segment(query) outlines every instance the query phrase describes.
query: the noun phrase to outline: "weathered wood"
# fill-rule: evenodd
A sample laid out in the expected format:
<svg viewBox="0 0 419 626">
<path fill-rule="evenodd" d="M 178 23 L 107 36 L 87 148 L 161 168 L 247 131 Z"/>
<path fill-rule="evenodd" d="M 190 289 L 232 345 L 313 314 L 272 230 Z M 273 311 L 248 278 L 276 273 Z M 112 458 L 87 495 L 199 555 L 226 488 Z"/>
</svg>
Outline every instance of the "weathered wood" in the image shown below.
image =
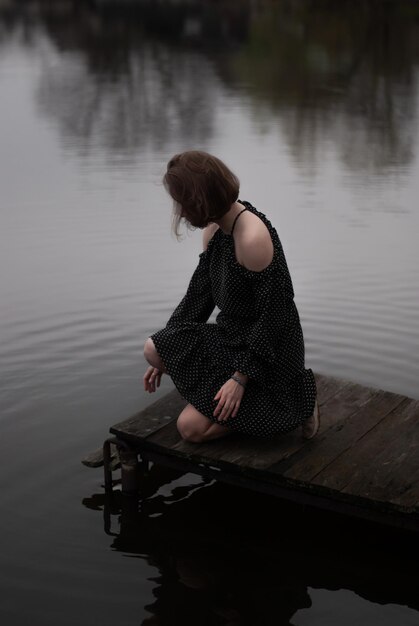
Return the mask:
<svg viewBox="0 0 419 626">
<path fill-rule="evenodd" d="M 342 389 L 351 384 L 353 384 L 352 381 L 346 380 L 341 378 L 323 375 L 315 372 L 315 378 L 319 402 L 320 405 L 330 399 L 342 390 Z"/>
<path fill-rule="evenodd" d="M 103 447 L 89 454 L 85 457 L 81 461 L 85 466 L 95 468 L 103 466 L 104 462 L 103 451 Z M 110 467 L 112 471 L 120 468 L 120 461 L 119 457 L 118 452 L 114 444 L 111 444 L 111 451 L 112 449 L 111 458 L 111 463 Z"/>
<path fill-rule="evenodd" d="M 171 420 L 177 417 L 187 403 L 176 390 L 173 390 L 166 395 L 137 413 L 128 419 L 111 427 L 110 432 L 117 435 L 122 433 L 125 438 L 130 438 L 134 440 L 145 438 L 167 424 Z"/>
<path fill-rule="evenodd" d="M 312 481 L 327 466 L 334 461 L 337 457 L 350 448 L 391 411 L 403 401 L 402 396 L 380 390 L 376 390 L 369 398 L 366 403 L 344 420 L 338 420 L 327 429 L 319 434 L 315 440 L 309 442 L 306 446 L 269 470 L 282 473 L 286 477 L 302 481 Z M 327 406 L 322 408 L 322 412 L 328 414 L 331 409 Z"/>
<path fill-rule="evenodd" d="M 339 467 L 342 468 L 342 463 L 351 468 L 351 472 L 340 472 L 350 479 L 341 488 L 342 492 L 376 501 L 387 502 L 407 505 L 419 509 L 419 483 L 411 484 L 419 474 L 419 401 L 411 401 L 407 399 L 395 410 L 390 413 L 352 450 L 348 459 L 348 450 L 339 460 Z M 408 489 L 410 493 L 408 498 L 403 497 Z M 332 472 L 334 463 L 329 467 Z M 342 483 L 346 480 L 342 476 Z"/>
<path fill-rule="evenodd" d="M 388 427 L 398 414 L 402 413 L 413 401 L 405 397 L 401 403 L 400 403 L 388 413 L 384 417 L 375 428 L 369 430 L 364 437 L 353 446 L 339 455 L 312 479 L 313 484 L 325 486 L 332 489 L 341 491 L 349 484 L 354 477 L 355 472 L 362 471 L 364 482 L 368 478 L 368 468 L 371 463 L 375 466 L 377 455 L 381 452 L 383 444 L 383 437 L 386 438 L 386 431 Z M 376 436 L 377 431 L 383 435 L 381 438 Z M 394 439 L 394 430 L 389 437 Z"/>
<path fill-rule="evenodd" d="M 285 435 L 279 435 L 269 440 L 260 440 L 255 448 L 255 439 L 247 437 L 243 439 L 239 446 L 220 447 L 212 456 L 223 460 L 227 462 L 261 469 L 270 466 L 275 462 L 291 454 L 305 444 L 302 438 L 300 428 Z M 319 401 L 320 405 L 331 398 L 342 389 L 350 382 L 340 379 L 316 375 L 316 382 Z"/>
<path fill-rule="evenodd" d="M 268 467 L 303 447 L 307 442 L 302 439 L 300 429 L 284 435 L 280 435 L 268 440 L 258 440 L 235 433 L 217 442 L 216 449 L 212 442 L 199 444 L 199 456 L 204 459 L 208 454 L 212 459 L 232 464 L 258 468 L 262 469 Z M 147 438 L 149 442 L 154 442 L 160 445 L 185 454 L 197 454 L 196 444 L 184 441 L 175 433 L 171 427 L 167 426 L 163 429 Z M 316 382 L 320 406 L 354 383 L 341 379 L 316 375 Z"/>
<path fill-rule="evenodd" d="M 121 488 L 124 493 L 134 493 L 140 488 L 141 482 L 140 463 L 139 465 L 137 454 L 134 449 L 126 448 L 121 448 L 119 451 L 121 462 Z"/>
<path fill-rule="evenodd" d="M 96 450 L 85 457 L 81 461 L 85 466 L 94 468 L 103 466 L 103 449 L 101 448 L 97 450 Z"/>
<path fill-rule="evenodd" d="M 293 500 L 356 516 L 419 530 L 419 402 L 384 390 L 368 388 L 346 380 L 315 374 L 321 413 L 321 432 L 312 440 L 303 440 L 300 429 L 268 440 L 253 438 L 234 432 L 225 437 L 198 444 L 182 440 L 176 426 L 176 418 L 187 403 L 175 390 L 131 418 L 113 426 L 110 431 L 120 439 L 129 443 L 144 461 L 152 460 L 166 465 Z"/>
<path fill-rule="evenodd" d="M 217 450 L 211 457 L 219 458 L 229 462 L 259 469 L 271 468 L 297 452 L 307 447 L 308 441 L 303 439 L 299 428 L 285 435 L 280 435 L 267 441 L 261 441 L 255 446 L 254 438 L 247 438 L 243 444 L 224 453 L 224 448 L 220 447 L 219 457 Z M 344 380 L 316 376 L 316 382 L 320 407 L 322 414 L 321 432 L 323 432 L 337 421 L 345 418 L 345 412 L 337 413 L 335 407 L 338 402 L 337 398 L 343 398 L 345 403 L 348 397 L 359 391 L 359 386 Z M 368 394 L 373 393 L 369 389 Z"/>
</svg>

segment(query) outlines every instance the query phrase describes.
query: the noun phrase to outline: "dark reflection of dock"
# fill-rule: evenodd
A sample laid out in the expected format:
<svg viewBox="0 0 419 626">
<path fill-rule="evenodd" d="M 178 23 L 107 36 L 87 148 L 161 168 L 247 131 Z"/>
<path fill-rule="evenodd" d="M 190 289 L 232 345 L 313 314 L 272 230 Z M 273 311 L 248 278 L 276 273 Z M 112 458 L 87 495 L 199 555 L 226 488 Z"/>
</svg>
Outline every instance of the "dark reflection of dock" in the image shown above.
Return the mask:
<svg viewBox="0 0 419 626">
<path fill-rule="evenodd" d="M 305 507 L 283 504 L 272 498 L 222 484 L 179 486 L 165 492 L 157 492 L 160 486 L 179 477 L 175 471 L 153 466 L 147 479 L 142 499 L 123 496 L 117 491 L 111 500 L 103 494 L 97 494 L 85 499 L 83 504 L 90 509 L 104 511 L 106 531 L 113 535 L 111 548 L 131 557 L 143 558 L 159 572 L 153 577 L 155 602 L 144 607 L 154 616 L 142 623 L 159 625 L 210 623 L 243 626 L 274 626 L 298 623 L 291 618 L 297 611 L 311 606 L 310 589 L 348 589 L 370 602 L 382 604 L 401 604 L 419 610 L 417 562 L 417 544 L 408 533 L 400 534 L 353 520 L 349 524 L 339 516 L 324 515 Z"/>
</svg>

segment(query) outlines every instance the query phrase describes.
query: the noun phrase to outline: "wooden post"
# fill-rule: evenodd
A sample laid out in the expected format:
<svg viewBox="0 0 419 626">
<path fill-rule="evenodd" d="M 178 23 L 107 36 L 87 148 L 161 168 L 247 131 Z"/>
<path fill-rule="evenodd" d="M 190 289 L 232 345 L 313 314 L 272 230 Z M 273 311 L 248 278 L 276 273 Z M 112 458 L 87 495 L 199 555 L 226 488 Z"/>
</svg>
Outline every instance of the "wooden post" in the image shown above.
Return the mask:
<svg viewBox="0 0 419 626">
<path fill-rule="evenodd" d="M 111 455 L 111 447 L 110 449 L 111 442 L 114 443 L 118 440 L 114 437 L 113 437 L 106 440 L 103 445 L 103 454 L 104 474 L 105 490 L 108 495 L 112 492 L 112 478 Z"/>
<path fill-rule="evenodd" d="M 125 444 L 121 446 L 119 441 L 117 445 L 121 463 L 121 482 L 122 492 L 128 494 L 134 494 L 138 492 L 140 487 L 140 479 L 141 475 L 137 452 Z"/>
</svg>

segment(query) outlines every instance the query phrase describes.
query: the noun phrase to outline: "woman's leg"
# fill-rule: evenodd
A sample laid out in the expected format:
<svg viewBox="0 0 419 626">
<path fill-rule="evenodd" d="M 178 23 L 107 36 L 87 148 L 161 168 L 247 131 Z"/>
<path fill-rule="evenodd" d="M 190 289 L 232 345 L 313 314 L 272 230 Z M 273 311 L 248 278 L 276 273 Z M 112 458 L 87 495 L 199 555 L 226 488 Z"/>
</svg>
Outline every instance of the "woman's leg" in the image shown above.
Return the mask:
<svg viewBox="0 0 419 626">
<path fill-rule="evenodd" d="M 198 411 L 189 403 L 180 414 L 177 420 L 177 427 L 179 432 L 184 440 L 194 442 L 202 442 L 226 436 L 235 432 L 227 426 L 211 422 L 207 417 Z"/>
<path fill-rule="evenodd" d="M 154 343 L 152 339 L 148 338 L 144 345 L 144 356 L 148 363 L 154 367 L 165 373 L 167 373 L 166 369 L 162 360 L 158 353 Z"/>
<path fill-rule="evenodd" d="M 183 439 L 188 441 L 199 442 L 205 441 L 222 437 L 234 432 L 226 426 L 212 422 L 208 418 L 198 411 L 189 403 L 180 414 L 177 420 L 177 428 Z M 163 362 L 151 338 L 147 338 L 144 347 L 144 354 L 145 358 L 149 364 L 163 372 L 167 373 Z"/>
</svg>

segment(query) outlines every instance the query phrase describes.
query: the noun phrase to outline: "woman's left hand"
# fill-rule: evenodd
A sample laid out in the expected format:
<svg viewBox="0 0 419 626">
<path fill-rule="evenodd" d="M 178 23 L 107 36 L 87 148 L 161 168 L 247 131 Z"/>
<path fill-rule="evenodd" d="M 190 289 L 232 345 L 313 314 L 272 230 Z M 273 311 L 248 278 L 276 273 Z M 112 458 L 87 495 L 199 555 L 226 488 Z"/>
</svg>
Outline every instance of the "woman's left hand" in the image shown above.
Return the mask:
<svg viewBox="0 0 419 626">
<path fill-rule="evenodd" d="M 214 398 L 216 402 L 218 399 L 218 404 L 214 411 L 213 415 L 217 417 L 220 420 L 227 420 L 230 416 L 235 417 L 239 409 L 242 398 L 245 390 L 244 387 L 232 379 L 229 379 L 220 389 Z"/>
</svg>

